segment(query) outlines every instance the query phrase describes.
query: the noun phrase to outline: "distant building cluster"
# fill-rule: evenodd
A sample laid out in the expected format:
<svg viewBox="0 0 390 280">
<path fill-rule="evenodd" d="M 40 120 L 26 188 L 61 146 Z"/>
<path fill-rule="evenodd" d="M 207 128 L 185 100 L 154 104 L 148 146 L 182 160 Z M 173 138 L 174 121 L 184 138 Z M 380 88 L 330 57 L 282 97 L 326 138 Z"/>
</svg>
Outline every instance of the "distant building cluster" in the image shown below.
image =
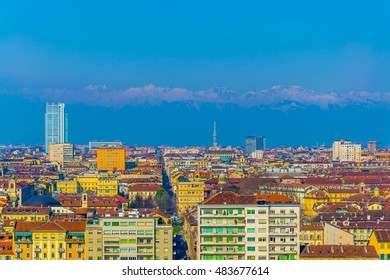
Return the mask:
<svg viewBox="0 0 390 280">
<path fill-rule="evenodd" d="M 246 136 L 243 147 L 223 147 L 217 144 L 216 122 L 214 125 L 212 147 L 131 146 L 119 141 L 92 141 L 85 145 L 69 143 L 65 104 L 47 104 L 46 111 L 45 146 L 0 146 L 0 260 L 168 260 L 179 259 L 202 260 L 325 260 L 338 259 L 353 260 L 390 259 L 390 150 L 378 147 L 375 141 L 368 142 L 366 147 L 348 140 L 335 140 L 332 146 L 268 148 L 265 136 Z"/>
</svg>

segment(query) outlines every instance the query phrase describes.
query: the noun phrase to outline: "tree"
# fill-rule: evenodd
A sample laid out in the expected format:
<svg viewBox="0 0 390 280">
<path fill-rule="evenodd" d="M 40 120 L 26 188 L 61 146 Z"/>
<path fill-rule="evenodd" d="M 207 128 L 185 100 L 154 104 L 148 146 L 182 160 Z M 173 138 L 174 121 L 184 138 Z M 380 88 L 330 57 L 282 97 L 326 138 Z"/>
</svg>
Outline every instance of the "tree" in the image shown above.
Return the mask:
<svg viewBox="0 0 390 280">
<path fill-rule="evenodd" d="M 161 210 L 161 211 L 170 213 L 174 211 L 175 209 L 175 204 L 171 196 L 167 193 L 165 189 L 162 189 L 158 191 L 155 198 L 155 201 L 157 205 Z"/>
</svg>

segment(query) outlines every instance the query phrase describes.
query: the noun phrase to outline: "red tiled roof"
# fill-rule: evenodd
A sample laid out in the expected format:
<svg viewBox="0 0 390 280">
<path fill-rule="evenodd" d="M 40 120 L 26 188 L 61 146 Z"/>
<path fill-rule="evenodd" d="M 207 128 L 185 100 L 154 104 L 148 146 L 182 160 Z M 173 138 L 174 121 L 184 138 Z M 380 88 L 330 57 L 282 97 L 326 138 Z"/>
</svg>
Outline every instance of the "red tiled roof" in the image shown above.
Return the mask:
<svg viewBox="0 0 390 280">
<path fill-rule="evenodd" d="M 297 204 L 296 202 L 286 196 L 274 194 L 266 195 L 240 195 L 230 191 L 221 192 L 214 195 L 208 198 L 201 203 L 204 204 L 255 204 L 259 201 L 264 201 L 268 202 L 272 204 L 278 204 L 276 203 L 285 204 L 287 203 L 292 204 Z"/>
<path fill-rule="evenodd" d="M 311 258 L 329 258 L 346 259 L 350 258 L 373 259 L 378 259 L 378 255 L 376 251 L 374 246 L 368 246 L 346 245 L 309 245 L 305 246 L 300 255 L 300 259 Z"/>
<path fill-rule="evenodd" d="M 390 242 L 390 230 L 382 229 L 384 230 L 377 229 L 379 230 L 374 230 L 373 234 L 375 234 L 376 238 L 379 243 L 383 243 L 386 242 L 386 243 Z"/>
<path fill-rule="evenodd" d="M 156 192 L 161 189 L 162 189 L 160 185 L 154 184 L 145 184 L 147 185 L 140 184 L 136 184 L 129 188 L 129 192 Z"/>
</svg>

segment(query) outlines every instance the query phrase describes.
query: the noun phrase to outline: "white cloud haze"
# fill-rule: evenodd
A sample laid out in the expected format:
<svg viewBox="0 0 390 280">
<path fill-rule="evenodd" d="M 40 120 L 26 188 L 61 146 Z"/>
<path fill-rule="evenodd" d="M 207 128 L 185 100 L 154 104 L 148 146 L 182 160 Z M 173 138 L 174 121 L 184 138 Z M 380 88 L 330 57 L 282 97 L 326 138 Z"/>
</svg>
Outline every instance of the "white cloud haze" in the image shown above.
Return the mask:
<svg viewBox="0 0 390 280">
<path fill-rule="evenodd" d="M 233 104 L 245 107 L 264 106 L 278 110 L 285 110 L 302 107 L 315 106 L 325 109 L 337 107 L 344 107 L 350 105 L 364 105 L 371 106 L 380 105 L 390 108 L 390 92 L 376 92 L 356 91 L 344 93 L 328 92 L 321 92 L 305 89 L 299 86 L 291 86 L 287 87 L 279 86 L 274 86 L 268 89 L 262 90 L 255 90 L 244 92 L 235 92 L 225 88 L 217 87 L 206 90 L 194 91 L 183 88 L 179 88 L 161 87 L 150 84 L 143 87 L 133 87 L 125 89 L 117 89 L 104 85 L 89 85 L 80 90 L 76 90 L 52 88 L 47 88 L 40 90 L 24 88 L 17 91 L 20 95 L 30 98 L 38 99 L 47 102 L 64 102 L 69 104 L 78 103 L 94 106 L 98 106 L 118 108 L 125 106 L 154 105 L 158 105 L 162 103 L 185 102 L 196 104 L 208 103 L 215 104 Z M 5 94 L 9 92 L 0 90 L 0 94 Z"/>
</svg>

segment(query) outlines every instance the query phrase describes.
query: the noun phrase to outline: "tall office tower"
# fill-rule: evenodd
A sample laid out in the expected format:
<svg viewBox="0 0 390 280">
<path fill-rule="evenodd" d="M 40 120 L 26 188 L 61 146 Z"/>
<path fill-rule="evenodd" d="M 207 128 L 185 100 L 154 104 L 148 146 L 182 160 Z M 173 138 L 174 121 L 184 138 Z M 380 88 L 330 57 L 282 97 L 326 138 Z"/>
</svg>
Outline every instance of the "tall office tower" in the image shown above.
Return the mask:
<svg viewBox="0 0 390 280">
<path fill-rule="evenodd" d="M 218 145 L 217 144 L 217 134 L 216 127 L 216 123 L 214 120 L 214 124 L 213 137 L 213 146 L 215 149 Z"/>
<path fill-rule="evenodd" d="M 50 104 L 46 103 L 45 124 L 45 144 L 46 152 L 49 152 L 49 144 L 64 143 L 68 142 L 68 117 L 65 111 L 65 104 L 61 103 L 57 104 Z"/>
<path fill-rule="evenodd" d="M 332 159 L 334 160 L 338 160 L 341 162 L 349 161 L 352 162 L 360 162 L 361 152 L 361 144 L 356 144 L 351 142 L 351 141 L 342 140 L 338 140 L 333 142 Z"/>
<path fill-rule="evenodd" d="M 197 244 L 197 260 L 294 260 L 299 258 L 299 246 L 300 204 L 285 196 L 276 194 L 264 195 L 240 195 L 229 191 L 218 193 L 208 198 L 198 205 L 197 220 L 198 231 Z"/>
<path fill-rule="evenodd" d="M 266 147 L 266 138 L 263 136 L 247 136 L 245 139 L 245 154 L 249 155 L 253 153 L 255 151 L 260 150 L 264 151 Z"/>
</svg>

